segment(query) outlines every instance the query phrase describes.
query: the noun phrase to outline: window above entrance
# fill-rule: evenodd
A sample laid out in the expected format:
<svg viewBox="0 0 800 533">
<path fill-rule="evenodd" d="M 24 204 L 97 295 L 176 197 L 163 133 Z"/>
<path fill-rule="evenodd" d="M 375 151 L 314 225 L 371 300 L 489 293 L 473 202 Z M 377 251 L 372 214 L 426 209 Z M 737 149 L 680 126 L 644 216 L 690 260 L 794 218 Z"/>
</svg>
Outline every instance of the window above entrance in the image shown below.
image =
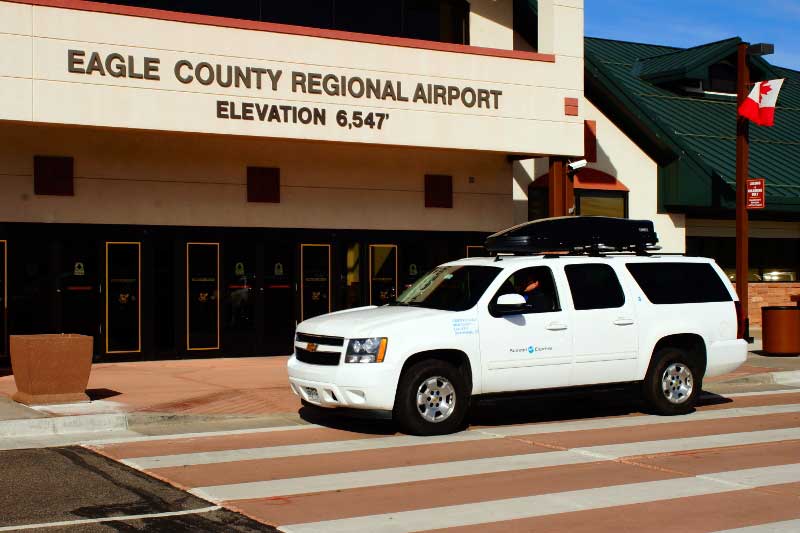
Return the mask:
<svg viewBox="0 0 800 533">
<path fill-rule="evenodd" d="M 249 20 L 396 37 L 403 37 L 455 44 L 469 44 L 469 3 L 465 0 L 385 0 L 378 2 L 367 0 L 295 0 L 291 2 L 274 2 L 267 0 L 245 0 L 238 2 L 221 2 L 210 0 L 113 0 L 102 3 L 107 3 L 245 20 Z"/>
</svg>

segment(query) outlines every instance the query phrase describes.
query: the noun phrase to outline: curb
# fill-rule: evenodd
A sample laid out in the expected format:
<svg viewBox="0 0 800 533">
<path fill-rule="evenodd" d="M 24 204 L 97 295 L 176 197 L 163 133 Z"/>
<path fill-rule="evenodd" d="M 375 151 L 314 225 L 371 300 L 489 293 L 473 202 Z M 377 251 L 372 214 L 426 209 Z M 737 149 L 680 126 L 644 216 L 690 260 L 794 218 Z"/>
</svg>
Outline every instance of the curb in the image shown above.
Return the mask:
<svg viewBox="0 0 800 533">
<path fill-rule="evenodd" d="M 39 418 L 0 421 L 0 438 L 35 437 L 73 434 L 78 433 L 87 433 L 128 430 L 128 418 L 126 414 L 95 414 L 93 415 L 85 415 Z"/>
<path fill-rule="evenodd" d="M 293 421 L 284 414 L 272 415 L 194 415 L 163 413 L 145 413 L 133 412 L 127 413 L 93 414 L 10 420 L 0 421 L 0 439 L 5 438 L 45 437 L 123 431 L 141 431 L 147 428 L 167 428 L 171 426 L 181 433 L 180 428 L 190 425 L 209 423 L 229 423 L 233 425 L 251 425 L 258 428 L 293 425 Z"/>
</svg>

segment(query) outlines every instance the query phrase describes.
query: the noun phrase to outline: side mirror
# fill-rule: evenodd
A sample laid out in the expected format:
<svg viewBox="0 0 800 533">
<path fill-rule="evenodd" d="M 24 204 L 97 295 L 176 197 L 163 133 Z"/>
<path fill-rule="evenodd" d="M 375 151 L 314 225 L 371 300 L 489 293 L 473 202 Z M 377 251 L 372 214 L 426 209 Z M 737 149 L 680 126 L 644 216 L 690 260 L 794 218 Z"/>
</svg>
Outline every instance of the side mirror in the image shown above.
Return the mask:
<svg viewBox="0 0 800 533">
<path fill-rule="evenodd" d="M 520 314 L 525 311 L 526 300 L 521 294 L 504 294 L 499 297 L 494 307 L 496 314 L 503 315 Z"/>
</svg>

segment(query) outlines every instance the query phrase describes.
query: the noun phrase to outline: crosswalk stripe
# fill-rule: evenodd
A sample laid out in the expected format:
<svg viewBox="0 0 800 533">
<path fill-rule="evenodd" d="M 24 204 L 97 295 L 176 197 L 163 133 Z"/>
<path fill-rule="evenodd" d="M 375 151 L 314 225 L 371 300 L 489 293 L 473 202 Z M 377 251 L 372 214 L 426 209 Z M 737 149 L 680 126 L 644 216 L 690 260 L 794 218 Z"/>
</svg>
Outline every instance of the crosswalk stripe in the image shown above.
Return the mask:
<svg viewBox="0 0 800 533">
<path fill-rule="evenodd" d="M 349 489 L 466 476 L 612 460 L 625 457 L 764 443 L 800 439 L 800 428 L 783 429 L 725 434 L 577 448 L 564 451 L 544 452 L 503 457 L 497 457 L 404 467 L 398 467 L 266 481 L 261 481 L 202 487 L 189 490 L 192 494 L 213 502 L 294 495 L 308 493 Z"/>
<path fill-rule="evenodd" d="M 796 520 L 792 520 L 762 524 L 740 528 L 718 531 L 715 533 L 795 533 L 800 532 L 800 519 Z"/>
<path fill-rule="evenodd" d="M 286 533 L 315 533 L 323 531 L 327 533 L 353 533 L 362 531 L 373 533 L 401 533 L 480 524 L 604 508 L 736 491 L 759 487 L 800 482 L 800 463 L 770 467 L 721 472 L 715 474 L 579 490 L 426 509 L 310 523 L 280 526 L 280 530 Z"/>
<path fill-rule="evenodd" d="M 132 458 L 121 460 L 124 464 L 141 470 L 254 460 L 384 449 L 420 445 L 429 445 L 493 439 L 506 437 L 590 430 L 619 428 L 680 422 L 704 421 L 800 412 L 800 404 L 785 404 L 700 411 L 678 418 L 651 415 L 517 425 L 513 426 L 476 429 L 451 435 L 434 437 L 397 436 L 264 447 Z"/>
</svg>

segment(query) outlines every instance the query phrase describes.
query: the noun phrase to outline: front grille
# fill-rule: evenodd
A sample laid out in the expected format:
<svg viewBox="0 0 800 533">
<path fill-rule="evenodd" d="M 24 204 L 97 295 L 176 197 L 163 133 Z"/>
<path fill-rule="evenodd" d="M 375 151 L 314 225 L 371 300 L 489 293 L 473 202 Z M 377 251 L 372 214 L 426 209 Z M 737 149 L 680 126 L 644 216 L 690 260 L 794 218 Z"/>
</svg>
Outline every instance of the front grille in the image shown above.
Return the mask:
<svg viewBox="0 0 800 533">
<path fill-rule="evenodd" d="M 318 335 L 307 334 L 298 332 L 296 336 L 297 341 L 301 342 L 319 344 L 317 345 L 335 346 L 340 347 L 344 345 L 344 339 L 341 337 L 337 337 Z"/>
<path fill-rule="evenodd" d="M 340 353 L 334 352 L 312 352 L 295 346 L 295 353 L 297 360 L 308 364 L 332 366 L 339 365 L 340 359 Z"/>
</svg>

